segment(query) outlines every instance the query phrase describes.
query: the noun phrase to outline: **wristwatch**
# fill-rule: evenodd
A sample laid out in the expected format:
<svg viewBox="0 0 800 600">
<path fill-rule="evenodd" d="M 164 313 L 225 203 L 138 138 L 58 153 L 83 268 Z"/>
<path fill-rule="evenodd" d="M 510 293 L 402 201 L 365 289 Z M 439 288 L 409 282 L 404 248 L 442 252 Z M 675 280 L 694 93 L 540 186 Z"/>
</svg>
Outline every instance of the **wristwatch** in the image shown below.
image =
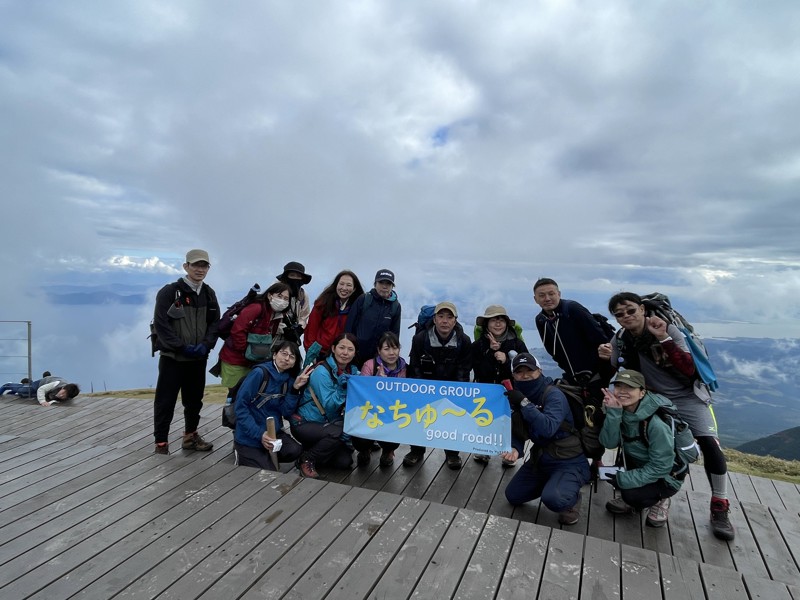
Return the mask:
<svg viewBox="0 0 800 600">
<path fill-rule="evenodd" d="M 520 403 L 520 407 L 524 407 L 529 405 L 532 403 L 526 398 L 524 398 Z"/>
</svg>

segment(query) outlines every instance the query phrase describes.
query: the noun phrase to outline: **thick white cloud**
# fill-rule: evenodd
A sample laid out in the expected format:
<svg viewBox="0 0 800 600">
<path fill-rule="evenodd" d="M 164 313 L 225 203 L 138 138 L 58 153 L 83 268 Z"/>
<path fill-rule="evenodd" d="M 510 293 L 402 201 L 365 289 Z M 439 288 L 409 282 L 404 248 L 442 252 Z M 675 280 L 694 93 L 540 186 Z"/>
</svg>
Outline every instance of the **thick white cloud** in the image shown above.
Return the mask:
<svg viewBox="0 0 800 600">
<path fill-rule="evenodd" d="M 498 299 L 521 307 L 530 304 L 530 283 L 543 274 L 558 279 L 567 296 L 590 300 L 599 311 L 610 294 L 621 289 L 667 291 L 703 321 L 734 324 L 720 333 L 738 335 L 735 323 L 744 322 L 767 332 L 776 321 L 788 337 L 800 334 L 800 275 L 797 106 L 800 102 L 800 61 L 795 28 L 800 6 L 788 1 L 770 3 L 769 11 L 743 3 L 437 2 L 245 3 L 232 7 L 200 2 L 83 2 L 3 3 L 0 16 L 0 132 L 8 142 L 0 150 L 0 189 L 4 210 L 3 269 L 8 307 L 30 306 L 28 296 L 49 280 L 116 271 L 119 281 L 145 271 L 174 276 L 188 247 L 207 247 L 215 260 L 209 280 L 226 290 L 270 280 L 287 260 L 300 259 L 315 276 L 316 292 L 341 268 L 352 267 L 368 281 L 379 266 L 396 270 L 400 294 L 411 308 L 444 295 L 465 298 L 472 316 Z"/>
</svg>

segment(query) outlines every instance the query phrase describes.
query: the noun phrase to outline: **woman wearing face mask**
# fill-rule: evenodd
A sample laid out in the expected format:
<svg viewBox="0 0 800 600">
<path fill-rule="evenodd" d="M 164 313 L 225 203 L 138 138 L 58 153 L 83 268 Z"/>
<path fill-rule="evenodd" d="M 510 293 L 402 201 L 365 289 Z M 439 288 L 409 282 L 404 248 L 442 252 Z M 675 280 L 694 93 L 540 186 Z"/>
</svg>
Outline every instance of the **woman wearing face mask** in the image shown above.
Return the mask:
<svg viewBox="0 0 800 600">
<path fill-rule="evenodd" d="M 253 366 L 272 357 L 272 349 L 285 339 L 283 333 L 285 326 L 283 315 L 289 304 L 290 291 L 287 284 L 279 282 L 269 287 L 259 300 L 243 308 L 234 322 L 229 336 L 220 352 L 221 372 L 222 384 L 231 389 L 243 376 L 247 375 Z"/>
<path fill-rule="evenodd" d="M 327 356 L 333 340 L 344 331 L 349 312 L 355 300 L 365 293 L 357 275 L 348 269 L 338 273 L 331 284 L 322 292 L 314 303 L 303 337 L 303 344 L 307 352 L 315 341 L 321 346 L 320 358 Z"/>
</svg>

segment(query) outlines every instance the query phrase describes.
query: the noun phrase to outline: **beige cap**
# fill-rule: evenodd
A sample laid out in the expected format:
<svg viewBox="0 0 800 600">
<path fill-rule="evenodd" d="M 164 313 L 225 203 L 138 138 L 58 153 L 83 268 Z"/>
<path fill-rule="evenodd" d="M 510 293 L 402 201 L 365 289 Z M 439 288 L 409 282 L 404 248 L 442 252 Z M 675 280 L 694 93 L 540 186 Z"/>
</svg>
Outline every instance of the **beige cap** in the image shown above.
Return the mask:
<svg viewBox="0 0 800 600">
<path fill-rule="evenodd" d="M 186 257 L 186 263 L 191 264 L 202 261 L 204 261 L 210 264 L 210 259 L 207 251 L 200 249 L 192 249 L 187 252 Z"/>
<path fill-rule="evenodd" d="M 447 310 L 451 312 L 454 316 L 454 317 L 458 318 L 458 314 L 455 304 L 446 300 L 445 302 L 441 302 L 436 305 L 434 312 L 434 314 L 438 314 L 442 310 Z"/>
</svg>

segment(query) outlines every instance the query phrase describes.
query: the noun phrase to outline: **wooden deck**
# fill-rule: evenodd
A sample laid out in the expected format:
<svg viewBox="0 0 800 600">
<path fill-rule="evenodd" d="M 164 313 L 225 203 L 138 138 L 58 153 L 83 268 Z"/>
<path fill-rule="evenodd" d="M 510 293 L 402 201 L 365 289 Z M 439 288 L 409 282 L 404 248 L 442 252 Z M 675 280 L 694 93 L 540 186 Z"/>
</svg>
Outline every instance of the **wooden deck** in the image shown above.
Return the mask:
<svg viewBox="0 0 800 600">
<path fill-rule="evenodd" d="M 700 467 L 673 500 L 668 527 L 659 530 L 643 527 L 643 517 L 612 517 L 603 507 L 612 490 L 603 483 L 596 494 L 585 488 L 581 521 L 575 526 L 560 528 L 555 515 L 537 502 L 513 510 L 502 493 L 514 470 L 503 469 L 496 458 L 486 468 L 468 458 L 458 473 L 444 467 L 444 453 L 434 449 L 418 467 L 379 469 L 376 454 L 370 467 L 346 472 L 327 472 L 325 481 L 306 480 L 288 465 L 284 474 L 232 466 L 231 431 L 220 427 L 220 405 L 204 407 L 201 433 L 216 446 L 211 454 L 180 451 L 179 430 L 173 429 L 170 457 L 152 455 L 152 403 L 115 398 L 78 398 L 69 406 L 41 408 L 32 401 L 5 396 L 0 401 L 0 599 L 219 598 L 333 599 L 472 598 L 686 599 L 693 598 L 800 600 L 800 492 L 795 485 L 731 473 L 732 519 L 737 529 L 736 541 L 727 544 L 712 537 L 708 523 L 709 487 Z"/>
</svg>

